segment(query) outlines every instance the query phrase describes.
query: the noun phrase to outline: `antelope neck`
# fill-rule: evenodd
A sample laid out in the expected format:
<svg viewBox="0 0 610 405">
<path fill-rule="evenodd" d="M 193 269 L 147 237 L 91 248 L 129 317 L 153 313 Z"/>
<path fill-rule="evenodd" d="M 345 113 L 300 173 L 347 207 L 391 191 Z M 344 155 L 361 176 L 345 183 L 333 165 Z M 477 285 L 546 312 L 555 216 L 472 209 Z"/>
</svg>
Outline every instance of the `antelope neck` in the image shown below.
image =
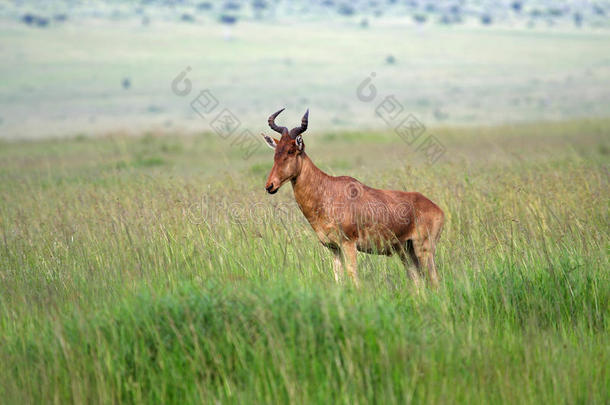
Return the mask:
<svg viewBox="0 0 610 405">
<path fill-rule="evenodd" d="M 296 201 L 302 209 L 316 203 L 321 199 L 330 176 L 325 173 L 317 167 L 305 153 L 303 153 L 302 161 L 299 173 L 292 181 L 293 189 Z"/>
</svg>

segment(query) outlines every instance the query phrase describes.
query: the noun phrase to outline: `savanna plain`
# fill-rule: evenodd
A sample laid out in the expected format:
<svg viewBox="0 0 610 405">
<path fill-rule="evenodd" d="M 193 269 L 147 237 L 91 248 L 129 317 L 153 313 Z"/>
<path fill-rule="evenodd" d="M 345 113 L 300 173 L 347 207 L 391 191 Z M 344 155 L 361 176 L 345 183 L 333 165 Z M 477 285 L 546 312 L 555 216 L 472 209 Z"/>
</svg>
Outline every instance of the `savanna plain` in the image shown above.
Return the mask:
<svg viewBox="0 0 610 405">
<path fill-rule="evenodd" d="M 446 212 L 446 223 L 436 255 L 441 281 L 439 289 L 413 287 L 398 258 L 359 255 L 360 290 L 347 281 L 334 283 L 330 253 L 321 246 L 293 200 L 289 184 L 272 197 L 265 193 L 264 182 L 272 163 L 272 151 L 260 148 L 247 160 L 237 147 L 209 132 L 185 135 L 171 131 L 130 136 L 118 134 L 50 140 L 2 141 L 0 151 L 0 398 L 7 403 L 183 403 L 444 403 L 603 404 L 610 398 L 609 302 L 610 298 L 608 211 L 609 191 L 610 121 L 602 118 L 492 126 L 450 126 L 427 129 L 443 140 L 447 153 L 433 165 L 391 131 L 310 130 L 304 137 L 307 153 L 322 169 L 333 175 L 351 174 L 372 187 L 422 191 Z"/>
</svg>

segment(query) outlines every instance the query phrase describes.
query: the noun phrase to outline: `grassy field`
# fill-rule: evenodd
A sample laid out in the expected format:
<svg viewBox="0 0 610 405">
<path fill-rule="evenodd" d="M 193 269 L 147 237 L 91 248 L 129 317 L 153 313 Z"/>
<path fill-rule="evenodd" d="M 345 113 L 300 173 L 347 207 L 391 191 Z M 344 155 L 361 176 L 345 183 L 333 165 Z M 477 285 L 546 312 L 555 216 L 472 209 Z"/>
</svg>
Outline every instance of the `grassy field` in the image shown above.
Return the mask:
<svg viewBox="0 0 610 405">
<path fill-rule="evenodd" d="M 609 55 L 610 30 L 546 29 L 508 29 L 500 27 L 436 26 L 417 27 L 409 23 L 373 19 L 367 30 L 347 20 L 293 24 L 292 18 L 268 24 L 245 22 L 229 29 L 209 20 L 198 24 L 179 24 L 155 21 L 146 27 L 135 21 L 76 21 L 42 30 L 0 20 L 0 48 L 4 52 L 0 75 L 0 138 L 19 139 L 126 131 L 158 130 L 184 132 L 212 130 L 190 107 L 191 100 L 203 89 L 210 89 L 223 108 L 228 108 L 254 133 L 266 128 L 264 117 L 283 106 L 297 118 L 310 106 L 317 128 L 345 130 L 384 128 L 384 123 L 374 114 L 375 108 L 387 95 L 395 95 L 399 102 L 428 126 L 494 124 L 610 115 L 610 62 Z M 170 83 L 189 65 L 193 93 L 180 98 L 171 91 Z M 377 74 L 372 84 L 378 89 L 377 99 L 366 104 L 356 97 L 357 88 L 373 71 Z M 128 78 L 130 88 L 121 85 Z"/>
<path fill-rule="evenodd" d="M 272 151 L 262 148 L 246 161 L 230 143 L 212 135 L 152 134 L 0 143 L 0 398 L 7 403 L 181 403 L 185 401 L 213 403 L 435 403 L 604 404 L 610 396 L 610 342 L 609 206 L 610 120 L 599 119 L 493 127 L 435 128 L 434 133 L 446 146 L 447 154 L 433 166 L 392 133 L 314 132 L 304 137 L 308 153 L 321 168 L 333 174 L 352 174 L 371 186 L 420 191 L 444 208 L 448 220 L 439 245 L 437 262 L 442 278 L 440 289 L 416 291 L 407 280 L 399 259 L 359 255 L 362 289 L 334 284 L 330 255 L 319 243 L 296 207 L 289 184 L 272 197 L 264 192 L 264 182 L 272 161 Z"/>
</svg>

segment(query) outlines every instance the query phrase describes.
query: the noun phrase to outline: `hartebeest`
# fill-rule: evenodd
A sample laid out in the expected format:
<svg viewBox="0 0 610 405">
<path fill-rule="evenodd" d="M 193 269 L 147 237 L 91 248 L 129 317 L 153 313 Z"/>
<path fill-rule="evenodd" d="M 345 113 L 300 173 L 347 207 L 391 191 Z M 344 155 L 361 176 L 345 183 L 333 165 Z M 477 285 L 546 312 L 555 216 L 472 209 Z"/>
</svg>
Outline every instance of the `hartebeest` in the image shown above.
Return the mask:
<svg viewBox="0 0 610 405">
<path fill-rule="evenodd" d="M 435 249 L 444 223 L 444 213 L 436 204 L 418 192 L 410 192 L 374 189 L 363 184 L 351 177 L 343 176 L 336 177 L 326 174 L 315 165 L 305 152 L 305 146 L 301 134 L 307 129 L 309 110 L 304 114 L 300 126 L 289 130 L 275 124 L 275 119 L 285 109 L 281 109 L 270 116 L 268 122 L 270 128 L 282 135 L 279 140 L 263 134 L 268 145 L 275 150 L 274 164 L 269 174 L 265 187 L 269 194 L 275 194 L 285 182 L 291 181 L 296 202 L 317 235 L 321 243 L 334 253 L 333 267 L 335 278 L 338 282 L 345 266 L 355 285 L 359 285 L 357 273 L 357 251 L 389 255 L 397 253 L 405 265 L 408 276 L 417 282 L 423 274 L 422 270 L 426 269 L 429 280 L 434 285 L 438 285 L 438 275 L 434 260 Z M 414 262 L 415 270 L 409 265 L 408 257 Z"/>
</svg>

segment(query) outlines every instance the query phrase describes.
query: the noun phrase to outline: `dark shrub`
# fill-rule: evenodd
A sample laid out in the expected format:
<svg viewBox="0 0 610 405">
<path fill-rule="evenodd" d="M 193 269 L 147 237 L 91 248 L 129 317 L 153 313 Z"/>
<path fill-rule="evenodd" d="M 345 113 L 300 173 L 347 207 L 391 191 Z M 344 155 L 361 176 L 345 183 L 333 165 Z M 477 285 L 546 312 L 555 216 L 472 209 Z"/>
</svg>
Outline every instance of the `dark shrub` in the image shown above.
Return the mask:
<svg viewBox="0 0 610 405">
<path fill-rule="evenodd" d="M 223 14 L 224 15 L 221 15 L 219 19 L 221 23 L 229 25 L 237 24 L 236 23 L 238 19 L 236 16 Z"/>
<path fill-rule="evenodd" d="M 36 25 L 39 27 L 46 27 L 49 23 L 49 19 L 44 17 L 38 17 L 36 21 Z"/>
<path fill-rule="evenodd" d="M 441 110 L 440 108 L 436 108 L 433 113 L 435 118 L 440 121 L 443 120 L 447 119 L 449 116 L 449 114 Z"/>
<path fill-rule="evenodd" d="M 443 14 L 439 20 L 440 25 L 441 24 L 445 24 L 446 25 L 451 24 L 452 20 L 453 19 L 449 16 L 445 14 L 444 15 Z"/>
<path fill-rule="evenodd" d="M 256 10 L 263 10 L 267 8 L 268 6 L 267 2 L 263 0 L 254 0 L 252 3 L 252 8 Z"/>
<path fill-rule="evenodd" d="M 602 15 L 602 16 L 606 14 L 604 8 L 598 5 L 593 5 L 593 12 L 598 15 Z"/>
<path fill-rule="evenodd" d="M 195 18 L 191 15 L 187 13 L 185 13 L 181 15 L 180 19 L 184 22 L 195 22 Z"/>
<path fill-rule="evenodd" d="M 38 16 L 33 14 L 27 13 L 21 18 L 22 22 L 29 26 L 46 27 L 49 23 L 49 19 L 45 17 Z"/>
<path fill-rule="evenodd" d="M 241 4 L 237 2 L 229 1 L 223 5 L 223 8 L 226 10 L 238 10 L 241 8 Z"/>
<path fill-rule="evenodd" d="M 37 17 L 31 14 L 26 14 L 21 18 L 22 22 L 28 25 L 32 25 Z"/>
<path fill-rule="evenodd" d="M 210 10 L 214 7 L 213 6 L 211 2 L 204 1 L 206 2 L 201 2 L 197 4 L 196 8 L 199 10 Z"/>
<path fill-rule="evenodd" d="M 338 13 L 341 15 L 348 16 L 354 15 L 355 13 L 355 11 L 354 7 L 349 4 L 345 3 L 343 4 L 341 4 L 338 9 Z"/>
<path fill-rule="evenodd" d="M 421 24 L 426 22 L 427 20 L 427 16 L 424 14 L 414 14 L 413 17 L 414 21 Z"/>
</svg>

